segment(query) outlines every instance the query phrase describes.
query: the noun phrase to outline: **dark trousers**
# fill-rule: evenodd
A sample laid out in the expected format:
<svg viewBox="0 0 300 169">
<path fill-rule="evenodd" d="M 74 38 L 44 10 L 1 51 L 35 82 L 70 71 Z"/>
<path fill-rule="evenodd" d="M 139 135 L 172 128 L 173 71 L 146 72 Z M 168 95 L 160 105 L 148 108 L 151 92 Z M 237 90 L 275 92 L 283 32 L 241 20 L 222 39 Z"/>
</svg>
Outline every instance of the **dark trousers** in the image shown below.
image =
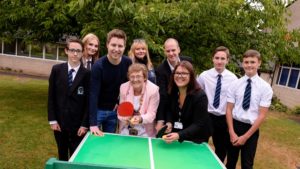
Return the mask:
<svg viewBox="0 0 300 169">
<path fill-rule="evenodd" d="M 226 121 L 226 117 L 225 115 L 219 116 L 214 115 L 210 113 L 210 117 L 212 122 L 213 129 L 212 140 L 213 138 L 213 143 L 215 148 L 215 152 L 216 154 L 222 162 L 224 162 L 227 152 L 228 147 L 230 144 L 230 139 L 228 131 L 228 129 Z"/>
<path fill-rule="evenodd" d="M 61 131 L 63 132 L 54 131 L 54 134 L 58 149 L 59 160 L 68 161 L 69 157 L 73 154 L 77 147 L 80 143 L 83 138 L 83 137 L 84 136 L 80 137 L 77 135 L 77 131 L 70 132 L 68 131 Z"/>
<path fill-rule="evenodd" d="M 257 144 L 259 136 L 259 130 L 257 130 L 246 142 L 243 146 L 232 146 L 232 144 L 231 143 L 228 149 L 227 161 L 226 165 L 227 169 L 235 169 L 237 161 L 238 161 L 239 153 L 241 150 L 241 168 L 244 169 L 252 169 L 253 167 L 255 154 L 256 152 Z M 233 120 L 233 124 L 235 132 L 238 136 L 240 136 L 247 132 L 251 127 L 251 124 L 244 123 L 236 120 Z"/>
</svg>

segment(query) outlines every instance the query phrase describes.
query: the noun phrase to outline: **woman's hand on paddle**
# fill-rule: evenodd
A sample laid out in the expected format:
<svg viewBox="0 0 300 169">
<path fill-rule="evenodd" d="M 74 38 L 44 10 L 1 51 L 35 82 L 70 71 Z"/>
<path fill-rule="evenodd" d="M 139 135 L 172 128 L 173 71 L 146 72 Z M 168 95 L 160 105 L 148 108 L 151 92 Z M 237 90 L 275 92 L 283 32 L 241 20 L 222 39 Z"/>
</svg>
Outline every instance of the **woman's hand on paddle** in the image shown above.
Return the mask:
<svg viewBox="0 0 300 169">
<path fill-rule="evenodd" d="M 179 138 L 179 134 L 174 132 L 173 133 L 169 133 L 169 134 L 163 136 L 162 139 L 167 143 L 171 143 L 178 140 Z"/>
<path fill-rule="evenodd" d="M 141 123 L 142 119 L 142 117 L 140 116 L 133 116 L 130 121 L 131 126 L 132 125 L 136 125 Z"/>
</svg>

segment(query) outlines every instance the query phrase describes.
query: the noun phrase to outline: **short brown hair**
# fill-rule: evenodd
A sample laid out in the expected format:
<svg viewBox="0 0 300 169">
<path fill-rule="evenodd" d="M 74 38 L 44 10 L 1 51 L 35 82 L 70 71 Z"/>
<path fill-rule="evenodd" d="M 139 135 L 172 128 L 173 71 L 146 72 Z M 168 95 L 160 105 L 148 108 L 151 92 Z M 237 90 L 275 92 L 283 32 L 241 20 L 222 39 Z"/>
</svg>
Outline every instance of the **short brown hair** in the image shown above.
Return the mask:
<svg viewBox="0 0 300 169">
<path fill-rule="evenodd" d="M 146 66 L 146 65 L 138 63 L 133 63 L 133 64 L 129 66 L 127 76 L 128 76 L 128 80 L 130 75 L 130 74 L 134 72 L 138 72 L 142 71 L 142 73 L 146 80 L 147 78 L 148 80 L 148 70 Z"/>
<path fill-rule="evenodd" d="M 77 43 L 81 45 L 81 46 L 83 50 L 83 44 L 81 40 L 76 37 L 68 37 L 70 38 L 66 39 L 66 47 L 64 48 L 69 49 L 70 42 L 71 43 Z"/>
<path fill-rule="evenodd" d="M 120 39 L 124 39 L 124 46 L 126 46 L 127 37 L 124 31 L 119 29 L 114 29 L 110 31 L 107 35 L 107 39 L 106 43 L 108 44 L 113 37 L 115 37 Z"/>
<path fill-rule="evenodd" d="M 230 53 L 228 48 L 224 46 L 221 46 L 217 47 L 214 51 L 212 55 L 213 58 L 214 56 L 217 52 L 221 51 L 226 53 L 227 59 L 231 58 L 230 57 Z"/>
<path fill-rule="evenodd" d="M 258 51 L 253 49 L 251 49 L 247 50 L 243 55 L 243 58 L 254 57 L 256 57 L 260 62 L 261 60 L 261 55 Z"/>
</svg>

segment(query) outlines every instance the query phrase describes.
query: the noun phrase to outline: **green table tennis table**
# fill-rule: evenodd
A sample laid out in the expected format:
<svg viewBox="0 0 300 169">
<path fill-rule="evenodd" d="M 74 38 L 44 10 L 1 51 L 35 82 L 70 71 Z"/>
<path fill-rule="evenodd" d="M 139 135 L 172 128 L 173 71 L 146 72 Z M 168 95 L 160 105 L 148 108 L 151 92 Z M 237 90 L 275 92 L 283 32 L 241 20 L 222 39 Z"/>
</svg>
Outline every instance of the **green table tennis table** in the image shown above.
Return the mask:
<svg viewBox="0 0 300 169">
<path fill-rule="evenodd" d="M 161 139 L 119 135 L 106 133 L 103 137 L 95 136 L 88 133 L 87 134 L 78 147 L 68 162 L 60 161 L 54 158 L 49 159 L 46 164 L 45 169 L 123 169 L 127 168 L 138 169 L 223 169 L 225 167 L 216 156 L 207 143 L 197 144 L 190 142 L 182 142 L 184 143 L 175 142 L 168 144 Z"/>
</svg>

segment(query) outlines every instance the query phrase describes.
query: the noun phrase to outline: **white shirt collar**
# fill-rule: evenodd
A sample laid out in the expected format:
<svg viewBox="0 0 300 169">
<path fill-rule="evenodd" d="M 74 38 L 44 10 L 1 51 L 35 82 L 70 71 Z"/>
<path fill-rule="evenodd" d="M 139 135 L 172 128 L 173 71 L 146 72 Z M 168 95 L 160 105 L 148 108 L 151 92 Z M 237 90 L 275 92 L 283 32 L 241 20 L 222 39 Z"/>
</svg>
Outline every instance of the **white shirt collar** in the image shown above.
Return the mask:
<svg viewBox="0 0 300 169">
<path fill-rule="evenodd" d="M 80 64 L 77 66 L 72 68 L 70 64 L 68 62 L 68 71 L 71 71 L 69 70 L 74 69 L 74 72 L 77 73 L 79 69 L 80 65 Z"/>
<path fill-rule="evenodd" d="M 169 61 L 170 60 L 166 59 L 169 66 L 171 70 L 172 73 L 174 69 L 175 69 Z M 178 56 L 178 62 L 180 62 L 180 58 Z"/>
</svg>

